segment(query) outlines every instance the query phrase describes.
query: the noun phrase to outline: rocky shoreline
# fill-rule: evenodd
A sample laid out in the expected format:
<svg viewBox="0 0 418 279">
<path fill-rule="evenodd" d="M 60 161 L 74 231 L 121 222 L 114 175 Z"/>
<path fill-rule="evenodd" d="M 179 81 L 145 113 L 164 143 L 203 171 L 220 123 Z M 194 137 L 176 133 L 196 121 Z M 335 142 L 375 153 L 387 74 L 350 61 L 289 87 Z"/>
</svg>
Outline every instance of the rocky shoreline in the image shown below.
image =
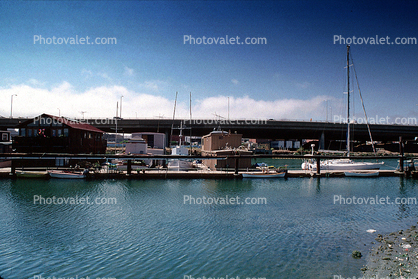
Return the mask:
<svg viewBox="0 0 418 279">
<path fill-rule="evenodd" d="M 385 235 L 378 234 L 375 239 L 377 241 L 371 243 L 376 245 L 371 249 L 366 266 L 362 268 L 364 278 L 418 278 L 418 230 L 416 226 L 412 226 L 408 229 L 402 230 Z"/>
</svg>

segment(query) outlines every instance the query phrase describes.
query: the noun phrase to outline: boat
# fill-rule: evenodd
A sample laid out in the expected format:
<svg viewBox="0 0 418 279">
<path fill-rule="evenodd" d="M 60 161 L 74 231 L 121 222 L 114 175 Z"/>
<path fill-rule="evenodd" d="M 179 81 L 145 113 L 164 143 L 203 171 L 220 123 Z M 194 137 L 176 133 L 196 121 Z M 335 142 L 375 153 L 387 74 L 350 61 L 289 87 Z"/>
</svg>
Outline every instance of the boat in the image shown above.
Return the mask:
<svg viewBox="0 0 418 279">
<path fill-rule="evenodd" d="M 375 162 L 377 163 L 369 162 L 359 162 L 344 158 L 345 159 L 337 159 L 321 161 L 320 164 L 320 170 L 348 170 L 346 171 L 355 170 L 379 170 L 384 163 L 385 162 Z M 317 166 L 316 161 L 312 160 L 306 160 L 302 165 L 302 170 L 306 170 L 317 171 Z"/>
<path fill-rule="evenodd" d="M 115 166 L 118 171 L 127 171 L 127 167 L 128 163 L 127 160 L 115 160 L 111 162 L 115 165 Z M 132 160 L 131 165 L 131 170 L 141 170 L 150 168 L 144 163 L 145 162 Z"/>
<path fill-rule="evenodd" d="M 375 177 L 379 176 L 379 171 L 346 171 L 348 172 L 344 172 L 345 176 L 350 177 Z"/>
<path fill-rule="evenodd" d="M 187 159 L 173 159 L 169 160 L 167 165 L 167 169 L 171 171 L 187 171 L 194 168 L 193 164 L 193 160 Z M 188 128 L 183 127 L 183 121 L 180 122 L 180 127 L 175 129 L 177 129 L 180 131 L 179 136 L 179 143 L 176 147 L 172 148 L 171 156 L 172 155 L 183 156 L 187 156 L 189 155 L 189 151 L 182 143 L 183 130 L 186 129 L 191 129 L 190 127 Z M 173 116 L 173 120 L 174 122 L 175 113 L 177 98 L 177 93 L 176 91 L 176 96 Z M 174 129 L 172 125 L 172 130 Z M 172 132 L 171 130 L 171 134 L 172 136 Z"/>
<path fill-rule="evenodd" d="M 47 172 L 31 171 L 27 171 L 21 170 L 23 171 L 16 170 L 16 176 L 19 178 L 31 178 L 31 179 L 35 178 L 44 179 L 48 178 L 48 174 Z"/>
<path fill-rule="evenodd" d="M 193 162 L 186 160 L 178 159 L 173 160 L 169 161 L 168 166 L 167 166 L 169 170 L 176 171 L 184 171 L 189 170 L 194 168 L 193 166 Z"/>
<path fill-rule="evenodd" d="M 51 178 L 70 179 L 82 179 L 86 177 L 85 173 L 75 172 L 69 171 L 51 170 L 53 171 L 48 171 L 48 175 L 49 174 Z"/>
<path fill-rule="evenodd" d="M 350 97 L 350 47 L 351 46 L 347 45 L 347 108 L 347 142 L 346 146 L 347 150 L 347 158 L 341 159 L 333 159 L 322 161 L 320 163 L 320 170 L 344 170 L 348 171 L 355 170 L 379 170 L 384 163 L 385 162 L 360 162 L 354 161 L 348 158 L 350 155 Z M 317 162 L 311 159 L 303 162 L 301 166 L 303 170 L 317 171 Z M 362 101 L 363 109 L 365 116 L 369 134 L 373 149 L 375 153 L 374 145 L 369 125 L 367 121 L 367 115 L 363 103 L 362 97 L 360 92 L 360 97 Z M 313 147 L 312 149 L 312 156 L 313 154 Z"/>
<path fill-rule="evenodd" d="M 286 176 L 287 172 L 287 166 L 283 168 L 284 167 L 281 167 L 277 169 L 273 166 L 268 166 L 266 167 L 256 167 L 261 169 L 261 171 L 257 172 L 250 172 L 242 173 L 243 178 L 282 178 Z"/>
<path fill-rule="evenodd" d="M 283 172 L 273 173 L 254 172 L 248 173 L 242 173 L 243 178 L 282 178 L 286 176 L 286 172 L 284 170 Z"/>
</svg>

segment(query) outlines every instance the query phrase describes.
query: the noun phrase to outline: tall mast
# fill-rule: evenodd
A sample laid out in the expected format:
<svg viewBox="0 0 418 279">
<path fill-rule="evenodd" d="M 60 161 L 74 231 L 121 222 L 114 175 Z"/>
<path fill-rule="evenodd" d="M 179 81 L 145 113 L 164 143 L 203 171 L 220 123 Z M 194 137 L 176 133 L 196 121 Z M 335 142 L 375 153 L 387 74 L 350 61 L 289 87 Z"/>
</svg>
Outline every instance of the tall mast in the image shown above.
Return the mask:
<svg viewBox="0 0 418 279">
<path fill-rule="evenodd" d="M 349 59 L 349 55 L 350 45 L 347 45 L 347 156 L 350 156 L 350 71 L 349 66 L 350 68 Z"/>
</svg>

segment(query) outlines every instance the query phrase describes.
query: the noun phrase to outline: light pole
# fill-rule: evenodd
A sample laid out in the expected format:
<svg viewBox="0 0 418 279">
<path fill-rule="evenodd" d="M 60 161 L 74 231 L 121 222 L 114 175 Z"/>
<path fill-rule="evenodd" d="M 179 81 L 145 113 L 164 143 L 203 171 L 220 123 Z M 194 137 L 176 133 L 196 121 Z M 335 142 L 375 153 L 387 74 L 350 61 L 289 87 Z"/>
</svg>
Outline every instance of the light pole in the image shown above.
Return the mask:
<svg viewBox="0 0 418 279">
<path fill-rule="evenodd" d="M 122 95 L 120 99 L 120 116 L 118 117 L 122 118 L 122 98 L 125 96 Z"/>
<path fill-rule="evenodd" d="M 12 94 L 11 97 L 11 111 L 10 118 L 13 118 L 13 97 L 18 95 L 16 94 Z"/>
<path fill-rule="evenodd" d="M 60 116 L 60 108 L 56 108 L 59 110 L 59 118 Z"/>
</svg>

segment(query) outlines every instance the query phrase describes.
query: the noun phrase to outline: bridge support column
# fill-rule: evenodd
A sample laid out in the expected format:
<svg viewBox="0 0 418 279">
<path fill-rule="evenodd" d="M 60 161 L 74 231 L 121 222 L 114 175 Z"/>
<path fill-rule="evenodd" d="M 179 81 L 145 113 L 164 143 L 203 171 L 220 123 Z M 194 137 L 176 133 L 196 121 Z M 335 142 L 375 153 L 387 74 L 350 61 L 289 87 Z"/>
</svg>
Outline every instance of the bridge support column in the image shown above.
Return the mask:
<svg viewBox="0 0 418 279">
<path fill-rule="evenodd" d="M 323 131 L 319 140 L 319 144 L 318 149 L 320 150 L 324 150 L 325 148 L 325 135 Z"/>
</svg>

